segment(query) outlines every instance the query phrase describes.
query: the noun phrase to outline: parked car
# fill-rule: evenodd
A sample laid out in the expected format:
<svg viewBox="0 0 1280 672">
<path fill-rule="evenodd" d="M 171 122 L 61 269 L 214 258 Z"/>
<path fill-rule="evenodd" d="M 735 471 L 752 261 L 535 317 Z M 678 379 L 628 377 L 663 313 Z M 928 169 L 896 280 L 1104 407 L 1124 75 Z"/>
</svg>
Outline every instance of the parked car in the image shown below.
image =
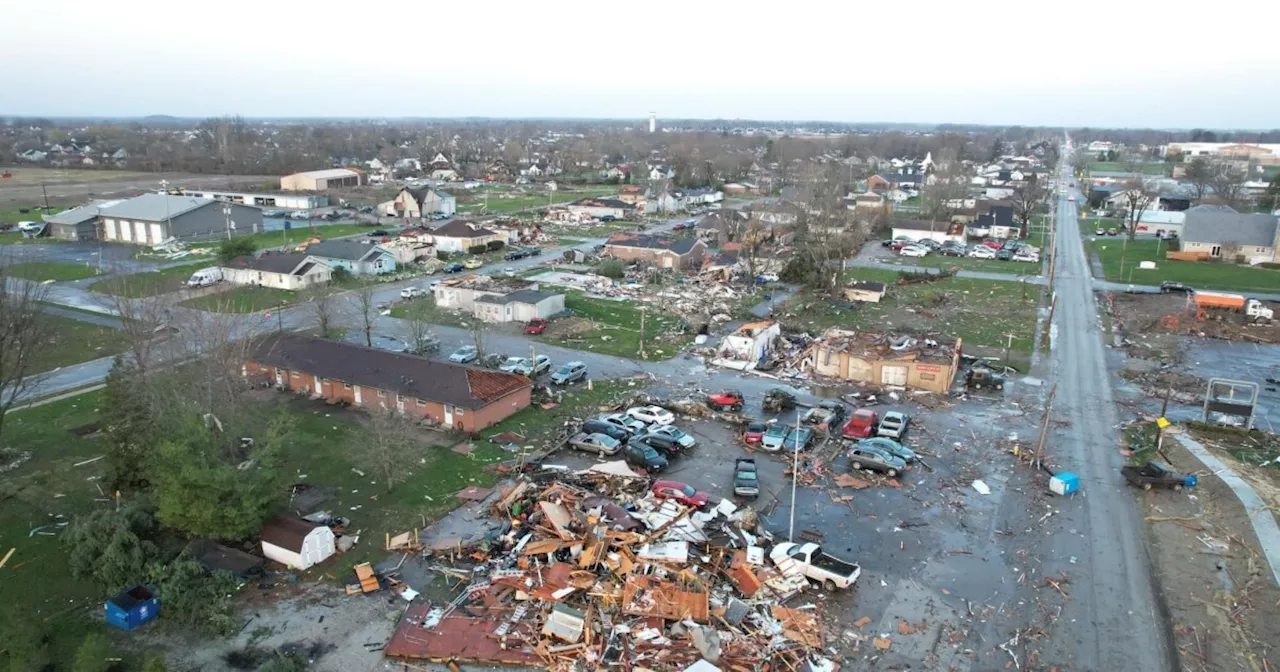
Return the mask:
<svg viewBox="0 0 1280 672">
<path fill-rule="evenodd" d="M 821 584 L 825 590 L 832 591 L 838 588 L 847 588 L 853 585 L 860 576 L 861 571 L 858 564 L 844 561 L 823 552 L 820 546 L 814 543 L 803 543 L 783 542 L 774 547 L 770 552 L 770 560 L 779 567 L 791 564 L 798 568 L 805 577 Z"/>
<path fill-rule="evenodd" d="M 557 369 L 551 376 L 550 380 L 552 384 L 563 385 L 580 380 L 585 378 L 588 369 L 584 363 L 576 361 L 566 363 Z"/>
<path fill-rule="evenodd" d="M 900 440 L 905 434 L 909 424 L 909 417 L 904 413 L 896 411 L 889 411 L 884 414 L 875 435 Z"/>
<path fill-rule="evenodd" d="M 783 423 L 775 423 L 766 430 L 761 440 L 761 448 L 768 451 L 779 451 L 792 429 L 790 425 Z"/>
<path fill-rule="evenodd" d="M 902 248 L 899 253 L 901 256 L 910 257 L 924 257 L 928 255 L 929 249 L 926 247 L 918 245 L 910 245 Z"/>
<path fill-rule="evenodd" d="M 539 335 L 544 332 L 548 324 L 548 320 L 541 318 L 532 318 L 524 327 L 524 333 L 530 335 Z"/>
<path fill-rule="evenodd" d="M 810 427 L 800 426 L 791 430 L 783 442 L 783 448 L 789 451 L 806 450 L 816 434 Z"/>
<path fill-rule="evenodd" d="M 385 237 L 389 235 L 387 231 L 381 229 L 377 229 L 366 234 L 369 237 Z"/>
<path fill-rule="evenodd" d="M 210 267 L 195 271 L 186 283 L 188 287 L 204 287 L 216 284 L 224 280 L 222 269 L 219 267 Z"/>
<path fill-rule="evenodd" d="M 743 441 L 748 445 L 756 445 L 760 444 L 768 428 L 767 423 L 755 421 L 747 424 L 743 436 Z"/>
<path fill-rule="evenodd" d="M 628 444 L 623 451 L 624 459 L 629 463 L 640 466 L 647 470 L 655 473 L 665 470 L 669 464 L 668 460 L 662 456 L 652 447 L 644 444 Z"/>
<path fill-rule="evenodd" d="M 375 210 L 375 206 L 367 205 L 366 206 L 362 206 L 358 208 L 357 212 L 361 214 L 373 214 Z"/>
<path fill-rule="evenodd" d="M 262 212 L 263 217 L 270 218 L 280 218 L 285 216 L 288 214 L 282 210 L 271 209 L 267 209 Z"/>
<path fill-rule="evenodd" d="M 1177 293 L 1192 294 L 1196 291 L 1189 286 L 1183 283 L 1175 281 L 1161 281 L 1160 288 L 1161 293 Z"/>
<path fill-rule="evenodd" d="M 402 289 L 400 293 L 401 298 L 406 299 L 411 299 L 426 295 L 427 291 L 422 288 L 418 287 L 407 287 Z"/>
<path fill-rule="evenodd" d="M 449 362 L 460 363 L 470 363 L 476 361 L 478 357 L 478 349 L 474 346 L 463 346 L 454 351 L 449 357 Z"/>
<path fill-rule="evenodd" d="M 906 465 L 903 460 L 871 445 L 864 445 L 866 442 L 859 442 L 853 446 L 849 448 L 847 455 L 851 470 L 858 471 L 865 469 L 881 471 L 891 477 L 895 477 L 905 469 Z"/>
<path fill-rule="evenodd" d="M 1107 235 L 1110 236 L 1114 236 L 1118 235 L 1118 232 L 1116 228 L 1109 228 L 1107 231 Z"/>
<path fill-rule="evenodd" d="M 944 246 L 938 250 L 938 253 L 944 256 L 958 257 L 962 257 L 966 255 L 966 249 L 956 246 Z"/>
<path fill-rule="evenodd" d="M 513 249 L 504 254 L 504 260 L 511 261 L 522 259 L 529 255 L 526 252 L 520 249 Z"/>
<path fill-rule="evenodd" d="M 589 433 L 581 432 L 572 436 L 568 441 L 570 446 L 578 450 L 596 453 L 601 456 L 614 455 L 621 451 L 623 443 L 603 433 Z"/>
<path fill-rule="evenodd" d="M 736 412 L 741 411 L 745 403 L 745 399 L 741 392 L 737 390 L 729 389 L 715 392 L 708 395 L 706 401 L 707 405 L 714 409 L 729 412 Z"/>
<path fill-rule="evenodd" d="M 992 239 L 986 239 L 981 242 L 981 245 L 985 246 L 995 251 L 998 251 L 1002 249 L 1004 244 L 1003 241 Z"/>
<path fill-rule="evenodd" d="M 460 263 L 454 263 L 446 265 L 443 269 L 443 273 L 455 273 L 460 272 L 464 269 L 464 265 Z"/>
<path fill-rule="evenodd" d="M 483 260 L 474 257 L 466 260 L 462 264 L 465 269 L 472 270 L 480 268 L 484 265 Z"/>
<path fill-rule="evenodd" d="M 1040 255 L 1020 250 L 1012 256 L 1012 261 L 1039 263 L 1040 261 Z"/>
<path fill-rule="evenodd" d="M 919 239 L 915 244 L 919 246 L 925 247 L 931 250 L 935 250 L 940 247 L 940 243 L 937 241 L 930 238 Z"/>
<path fill-rule="evenodd" d="M 784 389 L 775 387 L 766 391 L 762 403 L 762 407 L 765 412 L 776 413 L 795 408 L 796 404 L 796 399 L 795 395 Z"/>
<path fill-rule="evenodd" d="M 968 256 L 972 258 L 989 259 L 994 259 L 996 256 L 996 251 L 988 246 L 982 245 L 976 245 L 969 251 Z"/>
<path fill-rule="evenodd" d="M 1005 249 L 1000 249 L 996 254 L 996 260 L 1007 261 L 1012 260 L 1014 255 L 1012 251 Z"/>
<path fill-rule="evenodd" d="M 638 407 L 629 408 L 626 412 L 627 415 L 643 422 L 649 425 L 670 425 L 674 423 L 674 416 L 669 410 L 653 405 L 647 405 Z"/>
<path fill-rule="evenodd" d="M 1096 236 L 1101 236 L 1105 235 L 1105 230 L 1102 228 L 1098 228 L 1094 231 Z"/>
<path fill-rule="evenodd" d="M 586 419 L 579 428 L 582 433 L 590 434 L 595 433 L 604 434 L 622 443 L 628 443 L 632 435 L 626 430 L 609 423 L 596 419 Z"/>
<path fill-rule="evenodd" d="M 508 357 L 499 367 L 500 370 L 510 373 L 515 373 L 532 377 L 550 369 L 551 362 L 548 356 L 544 355 L 537 355 L 533 360 L 523 357 Z"/>
<path fill-rule="evenodd" d="M 685 506 L 701 509 L 707 506 L 710 501 L 710 497 L 707 493 L 700 491 L 685 483 L 671 480 L 656 480 L 651 487 L 652 494 L 659 499 L 671 499 Z"/>
<path fill-rule="evenodd" d="M 735 496 L 754 498 L 759 496 L 758 472 L 754 458 L 737 458 L 735 462 L 734 479 L 733 487 Z"/>
<path fill-rule="evenodd" d="M 808 410 L 802 417 L 801 422 L 805 425 L 810 427 L 820 434 L 826 435 L 833 430 L 842 426 L 847 412 L 843 404 L 833 401 L 823 401 L 818 405 Z"/>
<path fill-rule="evenodd" d="M 600 415 L 598 419 L 602 421 L 625 430 L 633 437 L 644 434 L 648 426 L 643 422 L 620 413 Z"/>
<path fill-rule="evenodd" d="M 859 409 L 854 412 L 841 430 L 842 436 L 852 439 L 869 438 L 875 434 L 879 420 L 877 413 L 866 409 Z"/>
<path fill-rule="evenodd" d="M 1157 487 L 1171 488 L 1175 490 L 1180 490 L 1185 487 L 1195 487 L 1198 483 L 1198 478 L 1193 474 L 1182 474 L 1175 471 L 1169 466 L 1163 463 L 1154 461 L 1149 461 L 1142 466 L 1134 465 L 1125 465 L 1121 467 L 1121 473 L 1130 484 L 1148 490 Z"/>
<path fill-rule="evenodd" d="M 669 436 L 650 432 L 646 430 L 646 432 L 631 439 L 631 443 L 641 443 L 652 447 L 668 458 L 676 456 L 680 453 L 681 446 Z"/>
<path fill-rule="evenodd" d="M 873 438 L 862 440 L 857 443 L 863 446 L 876 449 L 889 455 L 900 459 L 905 463 L 911 463 L 917 459 L 916 454 L 910 449 L 904 446 L 899 442 L 886 437 L 873 437 Z"/>
<path fill-rule="evenodd" d="M 671 425 L 663 426 L 651 426 L 645 436 L 660 436 L 669 439 L 682 448 L 692 448 L 696 443 L 696 439 L 691 435 Z"/>
</svg>

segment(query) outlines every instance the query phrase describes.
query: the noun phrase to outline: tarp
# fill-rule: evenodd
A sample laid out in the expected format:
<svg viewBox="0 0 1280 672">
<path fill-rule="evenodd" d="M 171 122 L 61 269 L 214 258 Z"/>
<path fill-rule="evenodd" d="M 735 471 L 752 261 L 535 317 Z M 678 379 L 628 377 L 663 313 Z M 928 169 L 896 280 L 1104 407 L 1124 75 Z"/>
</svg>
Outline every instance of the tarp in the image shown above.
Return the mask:
<svg viewBox="0 0 1280 672">
<path fill-rule="evenodd" d="M 598 474 L 617 477 L 638 478 L 642 478 L 642 476 L 630 468 L 625 461 L 618 460 L 595 465 L 587 469 L 576 472 L 579 475 L 583 475 Z"/>
</svg>

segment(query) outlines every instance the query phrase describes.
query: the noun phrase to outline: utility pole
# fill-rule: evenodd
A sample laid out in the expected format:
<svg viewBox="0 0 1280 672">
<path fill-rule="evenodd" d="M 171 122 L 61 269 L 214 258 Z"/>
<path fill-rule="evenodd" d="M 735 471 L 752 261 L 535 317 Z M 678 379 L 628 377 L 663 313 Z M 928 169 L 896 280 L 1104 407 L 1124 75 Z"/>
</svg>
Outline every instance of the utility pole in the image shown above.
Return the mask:
<svg viewBox="0 0 1280 672">
<path fill-rule="evenodd" d="M 1005 369 L 1009 369 L 1009 353 L 1011 348 L 1011 344 L 1013 339 L 1015 335 L 1011 333 L 1004 335 L 1007 337 L 1007 341 L 1004 353 L 1004 365 Z"/>
<path fill-rule="evenodd" d="M 45 183 L 43 181 L 41 185 L 44 199 L 44 203 L 46 214 L 47 214 L 50 207 Z"/>
<path fill-rule="evenodd" d="M 798 442 L 793 451 L 792 483 L 791 486 L 791 501 L 788 540 L 790 542 L 794 541 L 794 529 L 796 505 L 796 497 L 798 474 L 798 465 L 799 447 Z M 800 411 L 797 405 L 796 412 L 796 428 L 800 428 Z M 785 447 L 785 436 L 783 444 Z"/>
<path fill-rule="evenodd" d="M 1051 332 L 1052 322 L 1056 309 L 1056 304 L 1057 296 L 1056 298 L 1056 292 L 1051 296 L 1050 311 L 1045 324 L 1045 330 L 1044 343 L 1048 346 L 1049 339 L 1049 335 Z"/>
<path fill-rule="evenodd" d="M 1036 468 L 1040 467 L 1044 447 L 1046 440 L 1048 427 L 1050 419 L 1050 413 L 1054 399 L 1056 395 L 1057 383 L 1055 383 L 1052 388 L 1045 407 L 1034 461 Z"/>
<path fill-rule="evenodd" d="M 643 360 L 646 358 L 644 346 L 645 330 L 645 324 L 647 311 L 643 306 L 641 309 L 641 318 L 639 342 L 639 354 Z"/>
</svg>

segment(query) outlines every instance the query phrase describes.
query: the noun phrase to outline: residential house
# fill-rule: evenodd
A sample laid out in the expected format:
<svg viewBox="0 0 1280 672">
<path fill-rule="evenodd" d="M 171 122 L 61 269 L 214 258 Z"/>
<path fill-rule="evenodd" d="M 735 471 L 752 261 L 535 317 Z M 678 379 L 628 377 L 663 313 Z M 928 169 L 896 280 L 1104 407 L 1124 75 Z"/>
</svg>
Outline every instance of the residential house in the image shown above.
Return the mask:
<svg viewBox="0 0 1280 672">
<path fill-rule="evenodd" d="M 18 158 L 23 161 L 30 162 L 41 162 L 45 160 L 48 155 L 46 152 L 36 149 L 29 149 L 19 153 Z"/>
<path fill-rule="evenodd" d="M 725 336 L 710 363 L 714 365 L 741 371 L 753 370 L 764 363 L 776 339 L 780 337 L 781 331 L 779 323 L 775 321 L 747 322 L 732 333 Z"/>
<path fill-rule="evenodd" d="M 535 318 L 546 319 L 565 310 L 565 296 L 560 293 L 526 289 L 503 294 L 486 294 L 475 299 L 473 313 L 476 318 L 492 323 L 526 322 Z"/>
<path fill-rule="evenodd" d="M 277 515 L 266 524 L 260 534 L 261 549 L 265 558 L 281 563 L 290 569 L 305 570 L 324 561 L 336 553 L 336 536 L 327 525 L 313 523 L 298 517 Z"/>
<path fill-rule="evenodd" d="M 255 233 L 262 230 L 263 222 L 262 211 L 257 208 L 186 196 L 150 193 L 99 206 L 103 240 L 148 245 L 157 245 L 172 238 L 185 241 L 208 240 Z"/>
<path fill-rule="evenodd" d="M 601 171 L 601 176 L 605 179 L 616 179 L 621 181 L 625 181 L 630 178 L 631 171 L 630 167 L 625 165 L 621 165 L 611 167 L 606 170 Z"/>
<path fill-rule="evenodd" d="M 434 214 L 442 214 L 452 217 L 456 212 L 456 198 L 449 194 L 428 187 L 414 188 L 404 187 L 393 200 L 380 203 L 377 207 L 377 214 L 390 217 L 419 219 Z"/>
<path fill-rule="evenodd" d="M 705 187 L 686 191 L 684 194 L 686 207 L 692 207 L 700 205 L 707 205 L 722 202 L 724 192 Z"/>
<path fill-rule="evenodd" d="M 606 243 L 603 256 L 610 257 L 626 261 L 637 261 L 665 268 L 691 268 L 700 266 L 706 250 L 706 243 L 697 238 L 686 238 L 678 239 L 647 235 L 632 235 L 620 233 L 612 236 Z"/>
<path fill-rule="evenodd" d="M 331 188 L 344 187 L 359 187 L 367 182 L 366 175 L 363 171 L 344 168 L 336 168 L 295 173 L 281 178 L 281 191 L 323 191 Z"/>
<path fill-rule="evenodd" d="M 887 287 L 885 283 L 876 281 L 855 281 L 844 287 L 843 292 L 846 298 L 851 301 L 879 303 L 886 293 Z"/>
<path fill-rule="evenodd" d="M 1164 236 L 1171 235 L 1181 237 L 1186 216 L 1186 212 L 1154 210 L 1146 210 L 1142 212 L 1136 227 L 1136 233 L 1141 233 Z"/>
<path fill-rule="evenodd" d="M 1012 198 L 1018 190 L 1012 185 L 1005 185 L 999 186 L 989 185 L 983 188 L 983 197 L 991 199 L 1005 199 Z"/>
<path fill-rule="evenodd" d="M 588 197 L 570 203 L 565 206 L 570 212 L 588 215 L 597 218 L 611 217 L 618 220 L 625 219 L 635 210 L 633 205 L 618 199 L 604 198 L 594 198 Z"/>
<path fill-rule="evenodd" d="M 1253 264 L 1277 261 L 1277 250 L 1280 246 L 1280 228 L 1277 216 L 1269 214 L 1251 213 L 1238 213 L 1227 208 L 1223 209 L 1200 206 L 1186 210 L 1180 250 L 1185 253 L 1201 253 L 1210 258 L 1240 261 Z"/>
<path fill-rule="evenodd" d="M 331 340 L 307 337 L 289 331 L 263 337 L 251 348 L 242 371 L 244 375 L 264 378 L 280 388 L 354 406 L 391 410 L 457 430 L 474 433 L 491 426 L 529 406 L 533 382 L 525 376 L 461 365 Z"/>
<path fill-rule="evenodd" d="M 232 284 L 261 286 L 294 291 L 325 283 L 331 279 L 332 271 L 328 266 L 312 259 L 310 254 L 272 252 L 268 251 L 256 256 L 238 256 L 222 266 L 223 279 Z"/>
<path fill-rule="evenodd" d="M 942 344 L 905 337 L 892 339 L 876 334 L 864 334 L 833 328 L 814 342 L 811 357 L 801 363 L 801 370 L 810 369 L 815 375 L 863 384 L 925 390 L 944 394 L 949 392 L 960 365 L 961 341 L 957 340 L 954 345 Z"/>
<path fill-rule="evenodd" d="M 846 195 L 845 200 L 847 209 L 854 210 L 874 211 L 885 208 L 888 201 L 883 195 L 872 190 L 868 190 L 861 193 Z"/>
<path fill-rule="evenodd" d="M 396 270 L 397 262 L 395 255 L 384 247 L 348 240 L 330 240 L 311 244 L 305 250 L 307 260 L 323 264 L 333 271 L 343 268 L 353 276 L 371 276 L 392 273 Z"/>
<path fill-rule="evenodd" d="M 675 175 L 675 171 L 671 167 L 664 165 L 653 165 L 649 171 L 649 180 L 652 181 L 667 180 L 674 179 Z"/>
<path fill-rule="evenodd" d="M 684 193 L 680 191 L 666 189 L 653 198 L 652 201 L 655 207 L 654 212 L 671 213 L 678 212 L 684 210 L 687 206 L 687 201 Z"/>
<path fill-rule="evenodd" d="M 772 201 L 750 208 L 750 217 L 766 224 L 788 226 L 796 224 L 804 213 L 804 209 L 794 203 L 786 201 Z"/>
<path fill-rule="evenodd" d="M 622 185 L 619 189 L 617 196 L 617 200 L 630 205 L 643 212 L 646 199 L 646 188 L 639 185 Z"/>
<path fill-rule="evenodd" d="M 449 160 L 442 153 L 438 153 L 428 165 L 428 178 L 433 180 L 446 181 L 455 181 L 461 179 L 460 175 Z"/>
<path fill-rule="evenodd" d="M 901 220 L 895 219 L 891 224 L 893 238 L 909 238 L 916 241 L 930 239 L 940 243 L 951 241 L 965 243 L 965 225 L 956 223 L 940 221 Z"/>
<path fill-rule="evenodd" d="M 493 231 L 468 221 L 456 219 L 432 231 L 438 251 L 453 253 L 466 253 L 473 247 L 483 245 L 487 246 L 490 242 L 502 240 L 502 237 Z"/>
<path fill-rule="evenodd" d="M 540 288 L 537 282 L 512 277 L 469 274 L 465 276 L 443 280 L 436 284 L 433 290 L 436 305 L 441 308 L 474 313 L 476 302 L 485 296 L 502 296 L 521 291 L 536 291 Z"/>
</svg>

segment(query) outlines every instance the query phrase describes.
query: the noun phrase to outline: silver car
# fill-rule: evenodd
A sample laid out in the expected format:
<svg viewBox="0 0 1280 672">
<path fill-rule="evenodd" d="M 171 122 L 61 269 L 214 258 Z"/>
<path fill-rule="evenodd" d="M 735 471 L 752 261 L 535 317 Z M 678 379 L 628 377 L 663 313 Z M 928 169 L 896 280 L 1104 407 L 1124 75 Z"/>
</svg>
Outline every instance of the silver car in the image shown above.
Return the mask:
<svg viewBox="0 0 1280 672">
<path fill-rule="evenodd" d="M 622 447 L 621 442 L 605 434 L 599 433 L 579 433 L 569 439 L 569 444 L 575 449 L 598 454 L 602 456 L 618 454 Z"/>
<path fill-rule="evenodd" d="M 899 441 L 905 433 L 909 423 L 909 418 L 906 414 L 895 411 L 889 411 L 884 414 L 879 424 L 877 431 L 877 436 L 888 437 Z"/>
<path fill-rule="evenodd" d="M 851 470 L 856 471 L 866 469 L 884 472 L 887 476 L 894 477 L 905 470 L 906 466 L 904 461 L 864 442 L 860 442 L 849 449 L 847 456 Z"/>
<path fill-rule="evenodd" d="M 900 443 L 886 437 L 874 437 L 857 442 L 861 444 L 868 446 L 886 453 L 892 456 L 899 458 L 908 463 L 915 461 L 917 457 L 913 451 Z"/>
</svg>

